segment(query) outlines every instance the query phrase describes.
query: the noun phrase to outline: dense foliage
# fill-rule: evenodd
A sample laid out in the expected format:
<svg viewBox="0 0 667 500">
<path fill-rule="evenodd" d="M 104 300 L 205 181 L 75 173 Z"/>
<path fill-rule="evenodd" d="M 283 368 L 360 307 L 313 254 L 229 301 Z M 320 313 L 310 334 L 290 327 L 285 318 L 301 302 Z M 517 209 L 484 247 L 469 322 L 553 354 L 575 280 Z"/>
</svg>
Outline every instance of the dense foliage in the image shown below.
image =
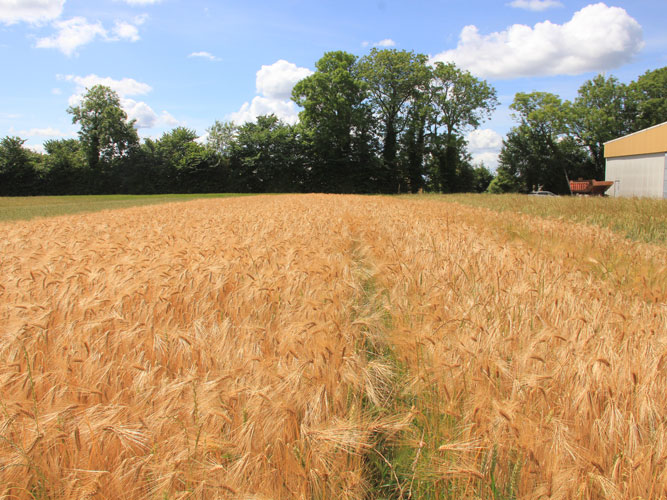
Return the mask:
<svg viewBox="0 0 667 500">
<path fill-rule="evenodd" d="M 139 140 L 134 121 L 129 120 L 115 91 L 100 85 L 90 88 L 79 105 L 66 110 L 80 127 L 78 139 L 46 141 L 42 155 L 25 148 L 23 138 L 7 136 L 0 143 L 0 196 L 48 194 L 248 192 L 404 193 L 425 190 L 437 192 L 521 192 L 540 187 L 564 194 L 570 178 L 604 178 L 603 143 L 609 140 L 664 121 L 667 111 L 667 67 L 647 72 L 627 86 L 615 78 L 600 75 L 582 85 L 574 102 L 562 101 L 557 95 L 543 92 L 517 93 L 511 107 L 519 124 L 506 135 L 495 177 L 484 165 L 473 165 L 465 137 L 489 118 L 498 104 L 494 87 L 451 63 L 430 65 L 426 56 L 406 51 L 373 49 L 362 59 L 342 51 L 326 53 L 316 64 L 316 72 L 296 84 L 291 97 L 302 109 L 298 125 L 286 124 L 271 114 L 242 125 L 217 121 L 208 129 L 205 143 L 194 130 L 179 127 L 155 139 Z"/>
<path fill-rule="evenodd" d="M 492 192 L 518 192 L 530 190 L 540 186 L 557 193 L 569 193 L 568 179 L 584 178 L 589 179 L 605 179 L 604 142 L 662 123 L 667 119 L 667 67 L 643 73 L 637 80 L 625 85 L 612 76 L 599 75 L 583 84 L 579 89 L 577 97 L 571 102 L 561 100 L 556 94 L 541 92 L 517 93 L 510 108 L 515 112 L 515 119 L 520 123 L 510 131 L 504 141 L 496 177 L 488 189 Z"/>
</svg>

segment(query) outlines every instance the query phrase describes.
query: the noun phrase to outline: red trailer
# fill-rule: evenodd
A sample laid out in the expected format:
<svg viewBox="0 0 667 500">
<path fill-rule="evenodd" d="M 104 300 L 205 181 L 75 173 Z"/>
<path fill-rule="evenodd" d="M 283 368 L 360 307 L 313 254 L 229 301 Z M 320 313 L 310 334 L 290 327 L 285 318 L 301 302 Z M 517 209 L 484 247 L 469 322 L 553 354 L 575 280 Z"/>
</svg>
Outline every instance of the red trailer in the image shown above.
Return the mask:
<svg viewBox="0 0 667 500">
<path fill-rule="evenodd" d="M 613 181 L 582 180 L 581 179 L 576 181 L 570 181 L 570 187 L 572 194 L 597 196 L 601 196 L 614 184 Z"/>
</svg>

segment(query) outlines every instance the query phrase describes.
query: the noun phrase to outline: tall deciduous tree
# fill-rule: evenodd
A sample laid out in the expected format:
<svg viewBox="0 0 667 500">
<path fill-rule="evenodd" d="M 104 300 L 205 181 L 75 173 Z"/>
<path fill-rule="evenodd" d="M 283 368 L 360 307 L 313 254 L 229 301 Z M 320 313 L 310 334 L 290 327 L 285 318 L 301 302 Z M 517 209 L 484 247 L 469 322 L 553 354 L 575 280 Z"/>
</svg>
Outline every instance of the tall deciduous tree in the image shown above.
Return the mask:
<svg viewBox="0 0 667 500">
<path fill-rule="evenodd" d="M 442 191 L 452 191 L 455 187 L 457 174 L 462 158 L 462 138 L 465 131 L 478 128 L 481 123 L 488 118 L 498 105 L 495 89 L 486 82 L 475 77 L 467 71 L 458 68 L 452 63 L 436 62 L 430 88 L 431 100 L 433 112 L 431 119 L 431 140 L 433 153 L 437 160 L 438 185 Z"/>
<path fill-rule="evenodd" d="M 513 103 L 510 107 L 514 112 L 514 118 L 521 123 L 513 128 L 504 140 L 500 155 L 498 172 L 503 174 L 503 179 L 517 179 L 523 190 L 530 190 L 542 186 L 546 189 L 559 193 L 569 193 L 568 181 L 571 177 L 582 176 L 582 169 L 586 168 L 586 155 L 579 145 L 566 134 L 568 113 L 560 98 L 554 94 L 542 92 L 517 93 Z"/>
<path fill-rule="evenodd" d="M 652 71 L 648 71 L 639 77 L 636 82 L 630 83 L 630 95 L 635 107 L 636 113 L 633 128 L 635 131 L 650 127 L 667 121 L 667 66 Z"/>
<path fill-rule="evenodd" d="M 308 143 L 310 153 L 309 188 L 319 191 L 350 192 L 369 190 L 368 179 L 374 175 L 373 166 L 370 108 L 365 103 L 364 83 L 359 78 L 356 63 L 356 56 L 342 51 L 326 53 L 316 64 L 316 72 L 296 84 L 292 92 L 293 100 L 304 109 L 300 114 L 301 129 L 304 140 Z"/>
<path fill-rule="evenodd" d="M 90 168 L 97 169 L 101 164 L 108 164 L 114 159 L 125 156 L 132 147 L 137 146 L 139 142 L 138 135 L 134 127 L 134 121 L 129 121 L 126 112 L 122 109 L 118 94 L 107 86 L 95 85 L 86 92 L 80 105 L 71 107 L 67 110 L 72 116 L 72 122 L 80 125 L 79 137 L 84 149 Z"/>
<path fill-rule="evenodd" d="M 405 190 L 414 193 L 424 188 L 426 184 L 425 159 L 427 152 L 427 144 L 426 129 L 431 111 L 428 93 L 421 93 L 412 102 L 407 117 L 405 130 L 401 139 L 401 158 L 399 172 L 401 176 L 400 183 L 401 187 L 405 186 Z"/>
<path fill-rule="evenodd" d="M 573 103 L 564 103 L 567 113 L 565 117 L 570 132 L 579 143 L 587 149 L 592 161 L 594 168 L 589 177 L 600 179 L 604 178 L 605 167 L 604 150 L 604 143 L 611 140 L 622 136 L 632 131 L 633 107 L 628 95 L 628 88 L 612 76 L 599 75 L 586 82 L 579 88 L 578 95 Z"/>
<path fill-rule="evenodd" d="M 431 77 L 431 72 L 427 65 L 427 56 L 393 49 L 373 50 L 359 61 L 359 75 L 366 84 L 367 94 L 375 116 L 380 125 L 380 132 L 383 137 L 382 156 L 385 173 L 385 191 L 395 191 L 400 188 L 401 174 L 398 170 L 397 161 L 399 138 L 407 123 L 408 111 L 413 103 L 425 92 Z"/>
</svg>

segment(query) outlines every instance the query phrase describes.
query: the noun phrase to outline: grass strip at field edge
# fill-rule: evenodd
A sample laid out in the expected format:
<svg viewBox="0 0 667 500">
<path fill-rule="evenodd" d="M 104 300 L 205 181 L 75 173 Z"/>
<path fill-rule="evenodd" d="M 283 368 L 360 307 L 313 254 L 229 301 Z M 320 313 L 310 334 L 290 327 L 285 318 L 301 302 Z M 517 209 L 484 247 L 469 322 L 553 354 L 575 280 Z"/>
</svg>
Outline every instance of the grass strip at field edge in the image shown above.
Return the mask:
<svg viewBox="0 0 667 500">
<path fill-rule="evenodd" d="M 547 219 L 578 223 L 606 228 L 630 240 L 667 246 L 667 200 L 653 199 L 593 197 L 542 197 L 512 194 L 497 195 L 465 193 L 467 194 L 448 194 L 404 195 L 404 197 L 414 199 L 426 198 L 446 202 L 487 209 L 500 213 L 508 211 Z"/>
<path fill-rule="evenodd" d="M 222 198 L 246 196 L 252 196 L 252 194 L 244 193 L 208 193 L 204 194 L 175 194 L 143 195 L 91 195 L 69 196 L 23 197 L 0 197 L 0 222 L 6 222 L 23 221 L 41 217 L 53 217 L 94 212 L 112 209 L 117 209 L 186 201 L 207 198 Z"/>
</svg>

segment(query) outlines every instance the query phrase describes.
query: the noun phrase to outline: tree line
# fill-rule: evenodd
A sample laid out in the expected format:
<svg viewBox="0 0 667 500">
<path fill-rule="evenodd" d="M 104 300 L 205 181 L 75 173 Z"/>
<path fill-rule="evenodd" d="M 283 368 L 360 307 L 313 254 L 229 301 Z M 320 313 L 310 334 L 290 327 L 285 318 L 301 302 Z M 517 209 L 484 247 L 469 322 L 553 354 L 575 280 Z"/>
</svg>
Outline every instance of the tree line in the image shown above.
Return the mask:
<svg viewBox="0 0 667 500">
<path fill-rule="evenodd" d="M 511 107 L 520 123 L 505 138 L 496 177 L 483 165 L 473 165 L 464 135 L 480 126 L 498 106 L 496 90 L 487 82 L 450 63 L 429 64 L 425 55 L 391 49 L 375 50 L 360 58 L 345 52 L 327 52 L 316 64 L 316 72 L 296 84 L 291 99 L 302 108 L 297 125 L 288 124 L 271 115 L 258 117 L 255 122 L 240 125 L 217 121 L 209 128 L 204 142 L 194 130 L 179 126 L 157 139 L 139 139 L 135 126 L 122 109 L 118 95 L 110 88 L 98 85 L 88 89 L 80 104 L 67 109 L 80 128 L 77 139 L 46 140 L 43 155 L 24 148 L 24 139 L 8 136 L 0 141 L 0 195 L 219 192 L 296 192 L 381 193 L 490 191 L 494 192 L 525 191 L 538 184 L 557 192 L 567 191 L 566 177 L 600 178 L 605 174 L 600 144 L 605 141 L 664 120 L 667 68 L 647 73 L 627 87 L 612 77 L 599 76 L 583 85 L 572 104 L 548 93 L 517 94 Z"/>
<path fill-rule="evenodd" d="M 614 139 L 667 121 L 667 66 L 659 69 L 648 71 L 627 85 L 622 83 L 615 77 L 601 74 L 583 84 L 573 101 L 564 101 L 556 94 L 544 92 L 517 93 L 510 107 L 518 124 L 508 134 L 504 139 L 495 178 L 489 187 L 490 192 L 523 192 L 539 185 L 559 194 L 569 193 L 569 180 L 579 178 L 605 180 L 604 143 Z"/>
</svg>

